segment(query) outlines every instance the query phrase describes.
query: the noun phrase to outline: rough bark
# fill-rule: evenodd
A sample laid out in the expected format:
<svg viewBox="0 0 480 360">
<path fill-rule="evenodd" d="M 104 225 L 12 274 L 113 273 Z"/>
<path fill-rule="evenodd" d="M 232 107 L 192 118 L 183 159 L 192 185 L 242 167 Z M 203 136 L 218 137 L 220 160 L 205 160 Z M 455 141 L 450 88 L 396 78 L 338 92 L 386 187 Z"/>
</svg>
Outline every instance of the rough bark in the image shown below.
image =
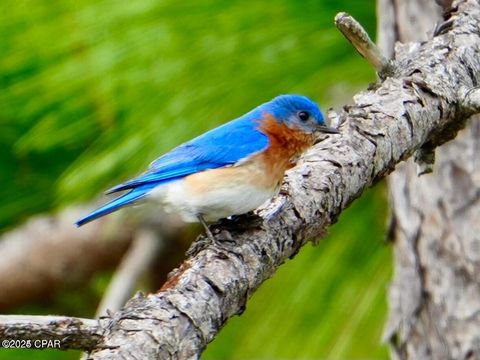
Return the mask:
<svg viewBox="0 0 480 360">
<path fill-rule="evenodd" d="M 91 359 L 124 359 L 136 357 L 146 359 L 195 359 L 214 337 L 229 317 L 242 312 L 249 297 L 287 259 L 293 257 L 306 242 L 321 235 L 338 214 L 366 188 L 391 171 L 397 163 L 405 159 L 426 142 L 434 147 L 455 136 L 456 131 L 464 125 L 465 118 L 474 111 L 463 103 L 464 89 L 475 86 L 480 68 L 479 49 L 479 32 L 480 8 L 476 0 L 458 2 L 459 8 L 451 16 L 432 41 L 403 48 L 396 57 L 397 67 L 394 74 L 375 89 L 356 96 L 354 105 L 344 109 L 339 116 L 342 121 L 341 136 L 331 136 L 311 149 L 296 168 L 289 172 L 280 194 L 267 206 L 259 211 L 259 218 L 239 221 L 228 230 L 228 224 L 220 225 L 216 243 L 212 244 L 203 238 L 192 246 L 188 258 L 158 293 L 134 298 L 110 319 L 104 338 L 90 355 Z"/>
<path fill-rule="evenodd" d="M 434 173 L 418 177 L 413 161 L 401 164 L 389 179 L 393 216 L 391 236 L 395 246 L 395 273 L 389 294 L 390 313 L 385 335 L 390 341 L 393 357 L 401 359 L 480 359 L 480 286 L 478 278 L 480 261 L 480 120 L 473 117 L 456 139 L 437 149 Z M 393 40 L 403 43 L 426 40 L 432 37 L 436 24 L 440 24 L 442 9 L 432 0 L 399 1 L 393 0 L 380 0 L 378 13 L 390 15 L 380 17 L 379 36 L 381 46 L 387 54 L 393 52 Z M 465 38 L 472 50 L 478 47 L 478 37 Z M 477 36 L 480 31 L 473 22 L 469 24 Z M 472 67 L 470 71 L 478 77 L 478 68 Z M 459 79 L 447 78 L 442 81 L 454 82 Z M 447 7 L 450 2 L 438 2 Z M 406 46 L 397 48 L 401 53 Z"/>
<path fill-rule="evenodd" d="M 195 359 L 230 317 L 242 312 L 249 297 L 284 262 L 295 255 L 305 243 L 322 235 L 328 225 L 366 188 L 393 170 L 396 164 L 407 158 L 422 146 L 433 148 L 454 137 L 457 130 L 464 126 L 466 117 L 478 109 L 478 104 L 465 100 L 464 94 L 477 83 L 480 66 L 480 38 L 479 34 L 480 6 L 475 0 L 458 1 L 458 9 L 453 12 L 431 41 L 405 46 L 397 53 L 394 74 L 373 89 L 356 95 L 354 105 L 344 108 L 339 115 L 341 122 L 341 135 L 332 135 L 315 145 L 287 175 L 280 194 L 258 213 L 256 219 L 242 217 L 236 221 L 225 223 L 215 229 L 217 242 L 213 243 L 202 237 L 193 244 L 187 260 L 177 269 L 159 292 L 147 296 L 139 295 L 130 300 L 124 308 L 103 321 L 103 338 L 89 355 L 91 359 Z"/>
</svg>

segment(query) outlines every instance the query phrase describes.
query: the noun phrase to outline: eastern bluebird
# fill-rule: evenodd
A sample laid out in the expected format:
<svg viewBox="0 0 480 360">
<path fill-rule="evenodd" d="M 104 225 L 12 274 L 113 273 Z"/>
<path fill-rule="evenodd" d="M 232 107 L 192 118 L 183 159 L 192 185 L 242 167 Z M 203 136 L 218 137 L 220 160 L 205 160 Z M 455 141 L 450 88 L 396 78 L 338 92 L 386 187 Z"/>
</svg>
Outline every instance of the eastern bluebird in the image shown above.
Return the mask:
<svg viewBox="0 0 480 360">
<path fill-rule="evenodd" d="M 278 193 L 285 171 L 294 166 L 296 160 L 316 139 L 315 132 L 338 133 L 337 129 L 326 127 L 321 111 L 315 103 L 306 97 L 298 95 L 281 95 L 255 108 L 246 114 L 205 133 L 175 148 L 151 163 L 148 170 L 139 176 L 107 190 L 107 194 L 126 190 L 126 193 L 108 203 L 76 222 L 79 226 L 131 204 L 148 199 L 160 202 L 167 210 L 178 212 L 186 222 L 199 221 L 204 225 L 209 237 L 213 238 L 205 222 L 211 222 L 234 215 L 244 214 L 255 209 Z"/>
</svg>

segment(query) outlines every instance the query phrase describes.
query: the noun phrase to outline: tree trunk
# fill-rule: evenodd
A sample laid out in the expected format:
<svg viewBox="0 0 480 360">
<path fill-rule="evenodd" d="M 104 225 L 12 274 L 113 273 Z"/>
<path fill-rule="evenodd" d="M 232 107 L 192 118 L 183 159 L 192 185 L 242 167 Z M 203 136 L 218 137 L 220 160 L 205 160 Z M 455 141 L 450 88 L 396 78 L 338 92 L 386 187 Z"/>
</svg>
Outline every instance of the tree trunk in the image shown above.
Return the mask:
<svg viewBox="0 0 480 360">
<path fill-rule="evenodd" d="M 466 128 L 452 141 L 437 149 L 433 173 L 418 177 L 416 166 L 412 160 L 401 164 L 389 178 L 391 204 L 393 209 L 391 235 L 395 245 L 395 272 L 389 295 L 390 313 L 385 335 L 391 345 L 393 359 L 480 359 L 480 285 L 478 275 L 480 268 L 480 124 L 477 118 L 470 120 Z M 379 43 L 386 55 L 393 55 L 394 40 L 402 43 L 431 39 L 436 25 L 442 21 L 441 13 L 450 5 L 448 1 L 420 0 L 379 0 Z"/>
</svg>

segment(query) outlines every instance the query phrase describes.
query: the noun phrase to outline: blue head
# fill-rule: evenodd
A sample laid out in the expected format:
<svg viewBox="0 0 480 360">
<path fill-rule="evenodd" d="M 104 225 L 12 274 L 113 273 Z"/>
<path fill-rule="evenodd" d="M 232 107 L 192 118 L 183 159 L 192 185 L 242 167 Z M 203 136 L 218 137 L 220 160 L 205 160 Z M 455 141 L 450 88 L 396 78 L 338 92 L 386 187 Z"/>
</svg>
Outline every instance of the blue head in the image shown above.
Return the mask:
<svg viewBox="0 0 480 360">
<path fill-rule="evenodd" d="M 270 101 L 262 106 L 264 110 L 273 114 L 274 117 L 279 121 L 284 123 L 291 128 L 299 128 L 306 132 L 311 133 L 318 131 L 330 133 L 339 133 L 336 129 L 328 127 L 325 124 L 324 118 L 317 104 L 305 96 L 297 95 L 280 95 Z"/>
</svg>

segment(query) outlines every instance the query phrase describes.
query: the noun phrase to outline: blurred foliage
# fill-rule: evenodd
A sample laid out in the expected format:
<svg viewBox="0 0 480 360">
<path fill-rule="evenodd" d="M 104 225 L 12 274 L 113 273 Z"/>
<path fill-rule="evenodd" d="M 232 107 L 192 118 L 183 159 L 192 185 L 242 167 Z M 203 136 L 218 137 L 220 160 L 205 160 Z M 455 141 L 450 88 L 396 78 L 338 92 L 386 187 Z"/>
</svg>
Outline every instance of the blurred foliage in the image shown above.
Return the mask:
<svg viewBox="0 0 480 360">
<path fill-rule="evenodd" d="M 334 14 L 339 10 L 349 10 L 373 32 L 374 1 L 293 1 L 258 2 L 206 0 L 188 2 L 148 0 L 125 1 L 107 0 L 51 1 L 39 0 L 3 0 L 0 4 L 0 152 L 2 156 L 0 171 L 0 228 L 17 223 L 32 214 L 54 208 L 70 202 L 90 200 L 102 190 L 140 171 L 154 158 L 176 145 L 212 127 L 235 117 L 280 93 L 302 92 L 327 105 L 347 99 L 352 87 L 373 79 L 373 72 L 354 52 L 333 25 Z"/>
<path fill-rule="evenodd" d="M 73 202 L 90 201 L 105 189 L 141 171 L 157 156 L 191 137 L 237 116 L 280 93 L 302 93 L 318 101 L 324 108 L 348 102 L 352 93 L 374 79 L 374 73 L 334 28 L 333 17 L 339 11 L 349 12 L 374 34 L 375 1 L 321 0 L 277 0 L 268 2 L 204 0 L 191 1 L 151 0 L 122 1 L 106 0 L 49 1 L 43 0 L 3 0 L 0 4 L 0 192 L 0 231 L 19 224 L 33 213 L 55 210 Z M 255 294 L 244 315 L 232 320 L 206 351 L 204 359 L 386 358 L 386 350 L 380 346 L 379 339 L 385 315 L 385 287 L 390 274 L 390 253 L 381 242 L 385 217 L 385 201 L 382 190 L 377 189 L 362 197 L 332 230 L 332 235 L 318 247 L 306 247 L 294 260 L 289 262 Z M 90 317 L 93 310 L 91 291 L 98 292 L 98 283 L 105 283 L 103 273 L 86 296 L 81 290 L 63 296 L 37 312 L 60 312 L 68 308 Z M 14 358 L 69 359 L 78 358 L 78 353 L 0 351 L 0 359 Z"/>
</svg>

